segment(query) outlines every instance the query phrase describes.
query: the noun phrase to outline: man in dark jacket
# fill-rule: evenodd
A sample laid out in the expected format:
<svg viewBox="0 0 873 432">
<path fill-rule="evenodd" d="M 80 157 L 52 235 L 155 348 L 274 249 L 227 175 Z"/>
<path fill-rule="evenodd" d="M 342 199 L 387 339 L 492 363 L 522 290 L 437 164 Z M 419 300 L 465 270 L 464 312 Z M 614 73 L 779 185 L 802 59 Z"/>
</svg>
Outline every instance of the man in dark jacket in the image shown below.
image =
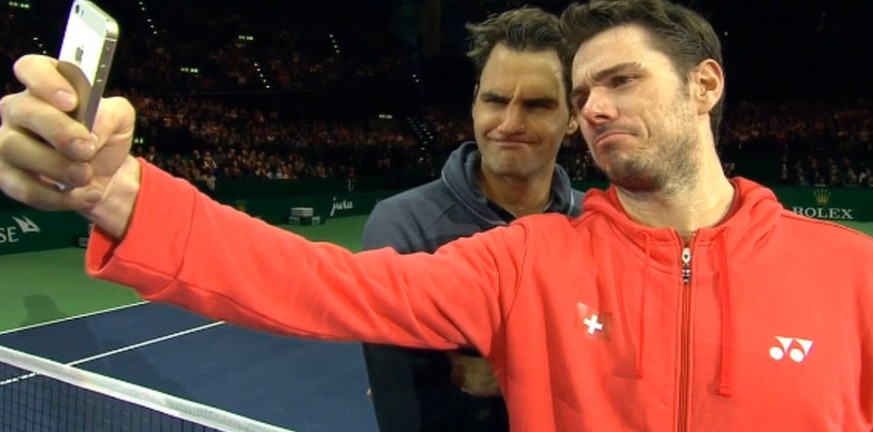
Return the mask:
<svg viewBox="0 0 873 432">
<path fill-rule="evenodd" d="M 568 100 L 569 79 L 562 71 L 560 53 L 562 39 L 557 18 L 538 9 L 523 8 L 496 15 L 477 25 L 468 25 L 474 46 L 468 54 L 477 68 L 478 80 L 472 106 L 473 123 L 476 141 L 464 143 L 449 156 L 439 179 L 380 202 L 369 217 L 363 235 L 363 247 L 369 249 L 390 246 L 402 253 L 423 251 L 432 252 L 445 243 L 502 225 L 529 214 L 556 212 L 574 217 L 580 214 L 582 194 L 572 189 L 568 175 L 555 161 L 562 141 L 577 129 L 571 115 Z M 444 352 L 365 344 L 364 349 L 377 419 L 382 432 L 487 432 L 508 430 L 507 412 L 500 390 L 487 363 L 474 351 Z"/>
</svg>

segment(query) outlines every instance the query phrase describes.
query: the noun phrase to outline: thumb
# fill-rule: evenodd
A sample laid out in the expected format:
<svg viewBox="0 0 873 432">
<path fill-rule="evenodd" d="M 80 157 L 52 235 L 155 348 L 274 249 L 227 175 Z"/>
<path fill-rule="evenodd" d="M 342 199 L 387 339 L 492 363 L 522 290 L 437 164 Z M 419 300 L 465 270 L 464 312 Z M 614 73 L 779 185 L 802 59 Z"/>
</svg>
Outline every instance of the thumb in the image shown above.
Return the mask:
<svg viewBox="0 0 873 432">
<path fill-rule="evenodd" d="M 93 131 L 97 145 L 97 151 L 94 159 L 92 165 L 95 171 L 95 175 L 99 177 L 107 177 L 113 175 L 129 153 L 135 129 L 135 109 L 127 99 L 119 97 L 112 97 L 101 101 L 95 121 Z"/>
<path fill-rule="evenodd" d="M 126 99 L 122 97 L 103 98 L 99 106 L 92 132 L 99 137 L 106 137 L 106 143 L 117 145 L 127 140 L 132 138 L 135 127 L 136 114 L 133 105 Z M 102 144 L 98 142 L 98 147 Z"/>
</svg>

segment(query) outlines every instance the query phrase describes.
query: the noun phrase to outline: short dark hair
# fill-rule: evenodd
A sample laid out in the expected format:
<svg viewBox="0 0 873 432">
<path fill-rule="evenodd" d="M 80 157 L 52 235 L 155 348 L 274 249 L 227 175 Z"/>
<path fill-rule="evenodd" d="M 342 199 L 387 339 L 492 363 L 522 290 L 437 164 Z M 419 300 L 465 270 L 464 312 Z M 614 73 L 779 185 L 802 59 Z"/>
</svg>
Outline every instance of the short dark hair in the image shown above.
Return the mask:
<svg viewBox="0 0 873 432">
<path fill-rule="evenodd" d="M 687 82 L 688 72 L 704 60 L 711 59 L 723 65 L 721 44 L 711 24 L 698 13 L 685 7 L 666 0 L 592 0 L 587 4 L 578 3 L 568 6 L 561 15 L 561 26 L 567 45 L 566 55 L 563 59 L 565 69 L 570 69 L 573 58 L 580 45 L 606 30 L 623 25 L 639 25 L 649 32 L 653 39 L 654 47 L 668 56 L 680 77 Z M 724 94 L 710 112 L 710 124 L 714 139 L 718 142 L 718 134 L 723 114 Z"/>
<path fill-rule="evenodd" d="M 507 48 L 521 52 L 535 52 L 554 51 L 562 63 L 568 54 L 563 51 L 567 48 L 561 28 L 560 21 L 558 17 L 539 8 L 526 6 L 490 16 L 485 20 L 476 24 L 468 23 L 466 27 L 470 36 L 470 48 L 466 54 L 474 63 L 477 83 L 486 64 L 495 46 L 500 43 L 504 44 Z M 569 91 L 571 82 L 568 68 L 562 66 L 562 77 L 569 104 Z"/>
</svg>

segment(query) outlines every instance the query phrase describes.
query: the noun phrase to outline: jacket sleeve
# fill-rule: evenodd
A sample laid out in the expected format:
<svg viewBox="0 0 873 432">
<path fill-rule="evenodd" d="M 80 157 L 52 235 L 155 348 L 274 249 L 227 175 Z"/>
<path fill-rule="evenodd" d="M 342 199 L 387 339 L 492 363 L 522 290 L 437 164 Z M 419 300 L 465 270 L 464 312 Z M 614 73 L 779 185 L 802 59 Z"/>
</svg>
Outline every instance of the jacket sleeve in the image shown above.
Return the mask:
<svg viewBox="0 0 873 432">
<path fill-rule="evenodd" d="M 96 229 L 87 250 L 86 265 L 89 275 L 135 288 L 144 299 L 174 304 L 209 317 L 259 329 L 305 337 L 336 340 L 355 340 L 448 350 L 467 343 L 486 353 L 516 291 L 519 269 L 524 255 L 525 227 L 517 226 L 462 240 L 445 246 L 432 255 L 421 253 L 400 255 L 389 247 L 355 254 L 329 243 L 314 243 L 213 201 L 183 180 L 173 178 L 142 160 L 143 170 L 139 195 L 125 239 L 117 243 Z"/>
</svg>

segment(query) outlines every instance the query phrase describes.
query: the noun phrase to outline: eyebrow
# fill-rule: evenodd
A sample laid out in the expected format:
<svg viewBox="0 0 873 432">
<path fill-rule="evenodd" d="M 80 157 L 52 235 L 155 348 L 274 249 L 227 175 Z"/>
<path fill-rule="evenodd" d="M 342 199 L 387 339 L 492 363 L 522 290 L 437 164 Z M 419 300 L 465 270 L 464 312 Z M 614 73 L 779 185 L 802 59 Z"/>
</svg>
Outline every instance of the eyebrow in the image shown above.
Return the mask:
<svg viewBox="0 0 873 432">
<path fill-rule="evenodd" d="M 598 83 L 602 81 L 607 77 L 628 69 L 642 69 L 642 64 L 637 61 L 632 62 L 626 62 L 615 65 L 599 71 L 593 74 L 592 74 L 591 82 Z M 578 96 L 582 95 L 588 91 L 587 87 L 584 85 L 575 86 L 571 92 L 571 100 L 576 100 Z"/>
<path fill-rule="evenodd" d="M 480 99 L 488 101 L 508 102 L 511 98 L 496 93 L 492 91 L 487 91 L 480 93 Z"/>
<path fill-rule="evenodd" d="M 537 106 L 548 107 L 557 105 L 559 103 L 557 99 L 547 96 L 541 96 L 543 97 L 523 98 L 522 103 L 529 106 Z M 488 91 L 481 93 L 480 98 L 486 101 L 495 101 L 507 103 L 511 100 L 511 97 L 506 97 L 491 91 Z"/>
</svg>

